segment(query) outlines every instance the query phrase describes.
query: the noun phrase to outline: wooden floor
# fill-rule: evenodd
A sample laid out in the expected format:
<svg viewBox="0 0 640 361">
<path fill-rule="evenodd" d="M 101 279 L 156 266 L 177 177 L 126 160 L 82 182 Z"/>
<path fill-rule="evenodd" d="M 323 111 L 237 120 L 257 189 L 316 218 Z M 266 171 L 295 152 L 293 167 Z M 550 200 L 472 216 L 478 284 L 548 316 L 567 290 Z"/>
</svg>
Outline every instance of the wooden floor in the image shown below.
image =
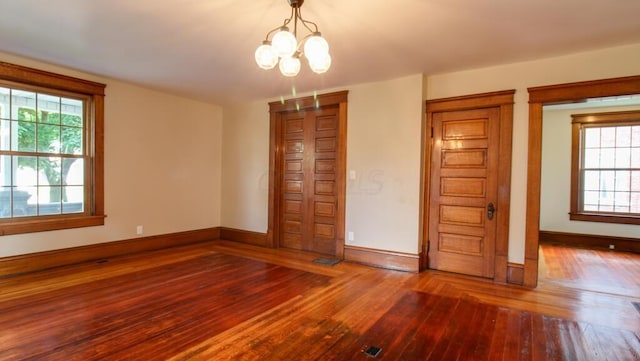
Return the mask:
<svg viewBox="0 0 640 361">
<path fill-rule="evenodd" d="M 344 262 L 332 267 L 312 263 L 316 255 L 284 250 L 265 249 L 231 242 L 218 241 L 67 267 L 0 280 L 0 360 L 369 360 L 362 351 L 371 345 L 383 348 L 377 360 L 640 360 L 640 312 L 632 303 L 640 301 L 640 255 L 625 255 L 620 266 L 610 266 L 610 253 L 571 252 L 554 246 L 542 246 L 540 286 L 534 290 L 495 284 L 484 280 L 432 271 L 415 274 L 377 269 Z M 566 257 L 574 257 L 575 261 L 566 262 Z"/>
</svg>

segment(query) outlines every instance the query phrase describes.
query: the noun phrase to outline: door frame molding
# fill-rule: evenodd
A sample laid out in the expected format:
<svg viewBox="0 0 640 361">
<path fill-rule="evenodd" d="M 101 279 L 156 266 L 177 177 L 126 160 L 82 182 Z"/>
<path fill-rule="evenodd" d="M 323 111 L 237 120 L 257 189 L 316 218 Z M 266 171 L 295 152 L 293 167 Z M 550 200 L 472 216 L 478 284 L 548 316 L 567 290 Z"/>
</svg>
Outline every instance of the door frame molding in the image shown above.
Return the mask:
<svg viewBox="0 0 640 361">
<path fill-rule="evenodd" d="M 268 225 L 266 239 L 267 247 L 278 248 L 280 241 L 279 217 L 281 207 L 279 194 L 281 193 L 281 164 L 283 147 L 282 126 L 282 115 L 287 112 L 307 110 L 335 105 L 339 106 L 338 123 L 338 141 L 336 157 L 338 161 L 336 176 L 336 196 L 337 200 L 336 227 L 336 258 L 344 259 L 346 195 L 346 151 L 347 129 L 347 105 L 348 91 L 337 92 L 273 102 L 269 102 L 270 120 L 269 161 Z"/>
<path fill-rule="evenodd" d="M 493 281 L 499 283 L 506 283 L 508 272 L 509 217 L 510 205 L 511 179 L 512 146 L 513 110 L 515 89 L 508 90 L 429 100 L 425 100 L 425 121 L 424 130 L 425 144 L 423 152 L 423 207 L 421 256 L 420 270 L 428 269 L 429 225 L 429 207 L 431 175 L 432 132 L 433 113 L 437 112 L 467 110 L 483 108 L 500 108 L 499 143 L 497 209 L 502 210 L 497 216 L 494 265 L 495 269 Z"/>
<path fill-rule="evenodd" d="M 537 286 L 538 274 L 538 258 L 540 215 L 542 147 L 542 109 L 544 104 L 565 103 L 577 102 L 587 98 L 636 94 L 640 94 L 640 76 L 625 77 L 543 86 L 528 88 L 529 98 L 528 152 L 527 183 L 527 198 L 525 238 L 524 286 L 533 288 Z"/>
</svg>

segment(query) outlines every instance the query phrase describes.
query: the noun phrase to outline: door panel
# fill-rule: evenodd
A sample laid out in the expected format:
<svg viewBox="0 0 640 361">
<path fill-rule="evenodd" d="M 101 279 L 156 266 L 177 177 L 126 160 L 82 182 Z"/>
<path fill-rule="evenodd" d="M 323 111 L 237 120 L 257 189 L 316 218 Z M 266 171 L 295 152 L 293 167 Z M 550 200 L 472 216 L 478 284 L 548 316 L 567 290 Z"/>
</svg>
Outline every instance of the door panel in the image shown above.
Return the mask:
<svg viewBox="0 0 640 361">
<path fill-rule="evenodd" d="M 312 110 L 283 113 L 283 134 L 284 144 L 282 178 L 283 189 L 282 204 L 280 246 L 335 255 L 337 234 L 336 226 L 337 208 L 337 173 L 340 168 L 338 155 L 339 109 L 336 105 Z"/>
<path fill-rule="evenodd" d="M 473 110 L 439 112 L 433 113 L 432 121 L 433 131 L 433 144 L 431 164 L 431 177 L 429 211 L 429 267 L 441 270 L 491 278 L 494 274 L 494 263 L 496 220 L 487 218 L 487 207 L 489 203 L 496 203 L 497 188 L 499 124 L 500 116 L 499 107 Z"/>
</svg>

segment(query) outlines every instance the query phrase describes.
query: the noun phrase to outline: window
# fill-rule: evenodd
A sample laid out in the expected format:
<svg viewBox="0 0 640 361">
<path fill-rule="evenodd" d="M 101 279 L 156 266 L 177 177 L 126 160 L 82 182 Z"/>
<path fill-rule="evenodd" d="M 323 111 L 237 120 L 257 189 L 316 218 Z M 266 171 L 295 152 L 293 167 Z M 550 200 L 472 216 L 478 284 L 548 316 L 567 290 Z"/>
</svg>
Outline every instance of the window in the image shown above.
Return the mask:
<svg viewBox="0 0 640 361">
<path fill-rule="evenodd" d="M 640 224 L 640 111 L 627 111 L 606 113 L 572 115 L 572 174 L 570 219 L 575 220 L 617 223 Z"/>
<path fill-rule="evenodd" d="M 24 233 L 99 225 L 104 224 L 103 187 L 103 107 L 105 85 L 11 64 L 0 62 L 0 235 Z"/>
</svg>

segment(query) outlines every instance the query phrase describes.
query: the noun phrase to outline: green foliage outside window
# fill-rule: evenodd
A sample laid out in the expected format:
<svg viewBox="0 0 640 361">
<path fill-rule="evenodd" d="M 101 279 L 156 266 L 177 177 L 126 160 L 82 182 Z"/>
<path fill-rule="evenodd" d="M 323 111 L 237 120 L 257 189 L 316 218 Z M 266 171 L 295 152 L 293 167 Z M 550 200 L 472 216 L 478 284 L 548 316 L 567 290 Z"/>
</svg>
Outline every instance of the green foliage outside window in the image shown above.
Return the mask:
<svg viewBox="0 0 640 361">
<path fill-rule="evenodd" d="M 60 157 L 59 154 L 82 154 L 83 141 L 82 117 L 76 115 L 62 114 L 56 112 L 38 111 L 28 108 L 20 108 L 18 112 L 18 150 L 23 151 L 46 153 L 50 153 L 51 157 L 18 157 L 18 166 L 40 170 L 44 173 L 50 186 L 50 200 L 55 201 L 60 200 L 67 201 L 67 197 L 65 187 L 69 170 L 77 158 Z"/>
</svg>

